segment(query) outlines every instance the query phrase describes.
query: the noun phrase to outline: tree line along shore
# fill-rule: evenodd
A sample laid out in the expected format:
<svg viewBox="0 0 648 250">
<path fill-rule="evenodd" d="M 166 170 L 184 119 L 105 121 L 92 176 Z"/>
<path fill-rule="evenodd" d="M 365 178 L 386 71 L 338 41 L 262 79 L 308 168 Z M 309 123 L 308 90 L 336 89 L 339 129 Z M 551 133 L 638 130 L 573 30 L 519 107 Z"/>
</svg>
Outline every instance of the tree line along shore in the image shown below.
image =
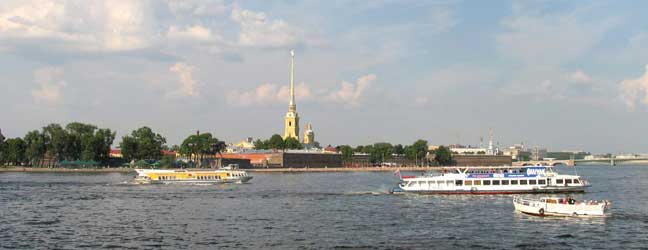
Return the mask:
<svg viewBox="0 0 648 250">
<path fill-rule="evenodd" d="M 209 133 L 197 133 L 188 135 L 180 145 L 168 145 L 165 137 L 146 126 L 136 129 L 121 138 L 118 146 L 121 151 L 121 157 L 111 157 L 110 152 L 117 133 L 108 128 L 100 128 L 95 125 L 75 122 L 63 126 L 54 122 L 38 130 L 32 130 L 22 137 L 4 139 L 0 137 L 0 166 L 7 168 L 92 168 L 117 167 L 189 168 L 199 166 L 198 162 L 222 154 L 227 148 L 227 144 Z M 428 143 L 424 140 L 418 140 L 411 145 L 392 144 L 385 142 L 357 146 L 341 145 L 334 148 L 345 161 L 351 160 L 354 154 L 365 154 L 369 156 L 369 161 L 374 164 L 384 163 L 396 156 L 412 160 L 419 165 L 451 165 L 453 156 L 448 148 L 441 146 L 433 151 L 428 151 Z M 275 134 L 264 140 L 259 139 L 254 142 L 255 150 L 280 150 L 303 149 L 304 145 L 294 138 L 283 139 L 280 135 Z M 430 153 L 434 156 L 431 159 L 427 157 Z M 319 143 L 315 143 L 315 147 L 319 147 Z"/>
</svg>

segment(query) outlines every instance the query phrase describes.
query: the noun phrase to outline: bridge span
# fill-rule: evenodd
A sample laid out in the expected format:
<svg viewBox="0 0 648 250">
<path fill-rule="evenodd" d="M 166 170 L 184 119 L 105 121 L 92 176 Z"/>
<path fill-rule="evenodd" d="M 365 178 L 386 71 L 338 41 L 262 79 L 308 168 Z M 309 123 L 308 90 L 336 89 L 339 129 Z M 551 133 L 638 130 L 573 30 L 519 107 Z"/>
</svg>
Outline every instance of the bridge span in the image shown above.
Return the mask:
<svg viewBox="0 0 648 250">
<path fill-rule="evenodd" d="M 513 162 L 512 165 L 515 166 L 556 166 L 560 165 L 569 166 L 575 166 L 575 161 L 573 160 L 532 160 L 530 161 L 521 161 Z"/>
</svg>

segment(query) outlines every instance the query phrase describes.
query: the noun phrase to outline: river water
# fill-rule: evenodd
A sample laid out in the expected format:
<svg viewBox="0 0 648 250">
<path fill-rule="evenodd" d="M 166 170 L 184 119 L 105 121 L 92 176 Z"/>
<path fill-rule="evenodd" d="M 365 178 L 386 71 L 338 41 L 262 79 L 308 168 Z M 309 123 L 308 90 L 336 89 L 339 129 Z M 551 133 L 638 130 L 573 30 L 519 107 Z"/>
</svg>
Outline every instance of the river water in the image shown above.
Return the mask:
<svg viewBox="0 0 648 250">
<path fill-rule="evenodd" d="M 648 249 L 648 166 L 588 166 L 575 168 L 558 168 L 558 172 L 569 173 L 576 171 L 593 184 L 587 193 L 574 195 L 578 199 L 607 199 L 613 201 L 612 217 L 595 219 L 575 218 L 562 219 L 533 217 L 515 213 L 510 196 L 465 196 L 391 195 L 386 192 L 398 181 L 393 174 L 386 172 L 268 174 L 252 173 L 254 179 L 248 184 L 196 186 L 184 185 L 125 185 L 135 174 L 21 173 L 0 173 L 0 248 L 54 248 L 65 249 L 82 248 L 99 249 L 103 248 L 236 249 L 535 249 Z"/>
</svg>

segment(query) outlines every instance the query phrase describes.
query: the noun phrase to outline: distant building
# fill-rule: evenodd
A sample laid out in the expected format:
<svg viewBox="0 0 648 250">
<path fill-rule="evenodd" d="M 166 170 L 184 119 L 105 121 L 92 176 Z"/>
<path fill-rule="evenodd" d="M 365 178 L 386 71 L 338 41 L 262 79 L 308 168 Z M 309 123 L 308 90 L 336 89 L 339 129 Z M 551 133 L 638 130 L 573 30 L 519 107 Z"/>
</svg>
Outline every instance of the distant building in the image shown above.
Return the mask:
<svg viewBox="0 0 648 250">
<path fill-rule="evenodd" d="M 234 147 L 239 151 L 246 151 L 254 149 L 254 142 L 252 137 L 249 137 L 244 140 L 243 140 L 236 144 L 234 144 Z"/>
<path fill-rule="evenodd" d="M 258 168 L 295 168 L 318 167 L 343 167 L 341 154 L 335 153 L 324 153 L 320 151 L 296 150 L 289 150 L 284 152 L 263 151 L 255 152 L 249 152 L 230 154 L 223 154 L 222 159 L 245 159 L 249 160 L 251 165 Z"/>
<path fill-rule="evenodd" d="M 114 158 L 123 158 L 123 155 L 121 150 L 119 149 L 111 149 L 109 153 L 109 157 Z"/>
<path fill-rule="evenodd" d="M 488 149 L 476 147 L 460 147 L 462 148 L 456 147 L 450 148 L 450 150 L 453 154 L 469 154 L 473 155 L 482 154 L 486 154 Z"/>
<path fill-rule="evenodd" d="M 312 128 L 312 124 L 310 123 L 308 123 L 304 132 L 303 143 L 304 144 L 308 147 L 313 145 L 315 141 L 315 136 L 314 132 Z"/>
<path fill-rule="evenodd" d="M 513 159 L 511 160 L 521 161 L 530 160 L 531 158 L 531 151 L 530 153 L 526 147 L 525 147 L 523 143 L 519 144 L 515 144 L 503 150 L 503 155 L 509 156 Z"/>
<path fill-rule="evenodd" d="M 512 158 L 504 155 L 454 155 L 453 158 L 454 164 L 457 166 L 510 166 L 512 163 Z"/>
<path fill-rule="evenodd" d="M 548 157 L 548 152 L 546 148 L 541 148 L 537 146 L 530 150 L 531 152 L 531 159 L 536 160 L 541 160 Z"/>
</svg>

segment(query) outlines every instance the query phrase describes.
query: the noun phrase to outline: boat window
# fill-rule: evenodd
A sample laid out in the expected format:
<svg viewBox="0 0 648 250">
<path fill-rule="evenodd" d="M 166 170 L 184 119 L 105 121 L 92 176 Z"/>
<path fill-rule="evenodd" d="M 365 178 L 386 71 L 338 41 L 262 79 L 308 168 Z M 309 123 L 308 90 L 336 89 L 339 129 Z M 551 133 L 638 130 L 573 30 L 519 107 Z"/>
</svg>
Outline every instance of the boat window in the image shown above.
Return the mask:
<svg viewBox="0 0 648 250">
<path fill-rule="evenodd" d="M 448 180 L 447 182 L 446 180 L 446 185 L 451 186 L 453 182 L 453 181 Z"/>
<path fill-rule="evenodd" d="M 475 180 L 473 181 L 474 185 L 481 185 L 481 180 Z"/>
<path fill-rule="evenodd" d="M 493 180 L 492 183 L 494 185 L 500 185 L 500 180 Z"/>
<path fill-rule="evenodd" d="M 529 180 L 529 184 L 532 185 L 537 185 L 537 180 Z"/>
<path fill-rule="evenodd" d="M 416 182 L 412 181 L 410 182 L 409 182 L 407 186 L 410 187 L 412 187 L 415 183 Z"/>
<path fill-rule="evenodd" d="M 425 185 L 427 183 L 424 181 L 420 181 L 417 183 L 421 186 Z"/>
<path fill-rule="evenodd" d="M 509 180 L 502 180 L 501 183 L 503 185 L 509 185 Z"/>
<path fill-rule="evenodd" d="M 581 182 L 577 179 L 573 179 L 573 183 L 578 184 Z"/>
<path fill-rule="evenodd" d="M 463 182 L 465 183 L 464 184 L 467 186 L 473 185 L 472 184 L 472 180 L 467 180 Z"/>
<path fill-rule="evenodd" d="M 543 178 L 542 180 L 538 180 L 538 184 L 541 185 L 545 185 L 546 183 L 546 182 Z"/>
<path fill-rule="evenodd" d="M 565 179 L 565 183 L 567 184 L 571 184 L 572 183 L 572 179 Z"/>
<path fill-rule="evenodd" d="M 483 185 L 491 185 L 491 181 L 489 180 L 484 180 L 483 183 Z"/>
<path fill-rule="evenodd" d="M 511 185 L 518 185 L 518 180 L 511 180 Z"/>
<path fill-rule="evenodd" d="M 556 183 L 559 184 L 563 184 L 563 179 L 556 179 Z"/>
<path fill-rule="evenodd" d="M 527 185 L 527 180 L 520 180 L 520 185 Z"/>
<path fill-rule="evenodd" d="M 462 186 L 463 182 L 462 180 L 455 180 L 455 185 L 458 186 Z"/>
</svg>

